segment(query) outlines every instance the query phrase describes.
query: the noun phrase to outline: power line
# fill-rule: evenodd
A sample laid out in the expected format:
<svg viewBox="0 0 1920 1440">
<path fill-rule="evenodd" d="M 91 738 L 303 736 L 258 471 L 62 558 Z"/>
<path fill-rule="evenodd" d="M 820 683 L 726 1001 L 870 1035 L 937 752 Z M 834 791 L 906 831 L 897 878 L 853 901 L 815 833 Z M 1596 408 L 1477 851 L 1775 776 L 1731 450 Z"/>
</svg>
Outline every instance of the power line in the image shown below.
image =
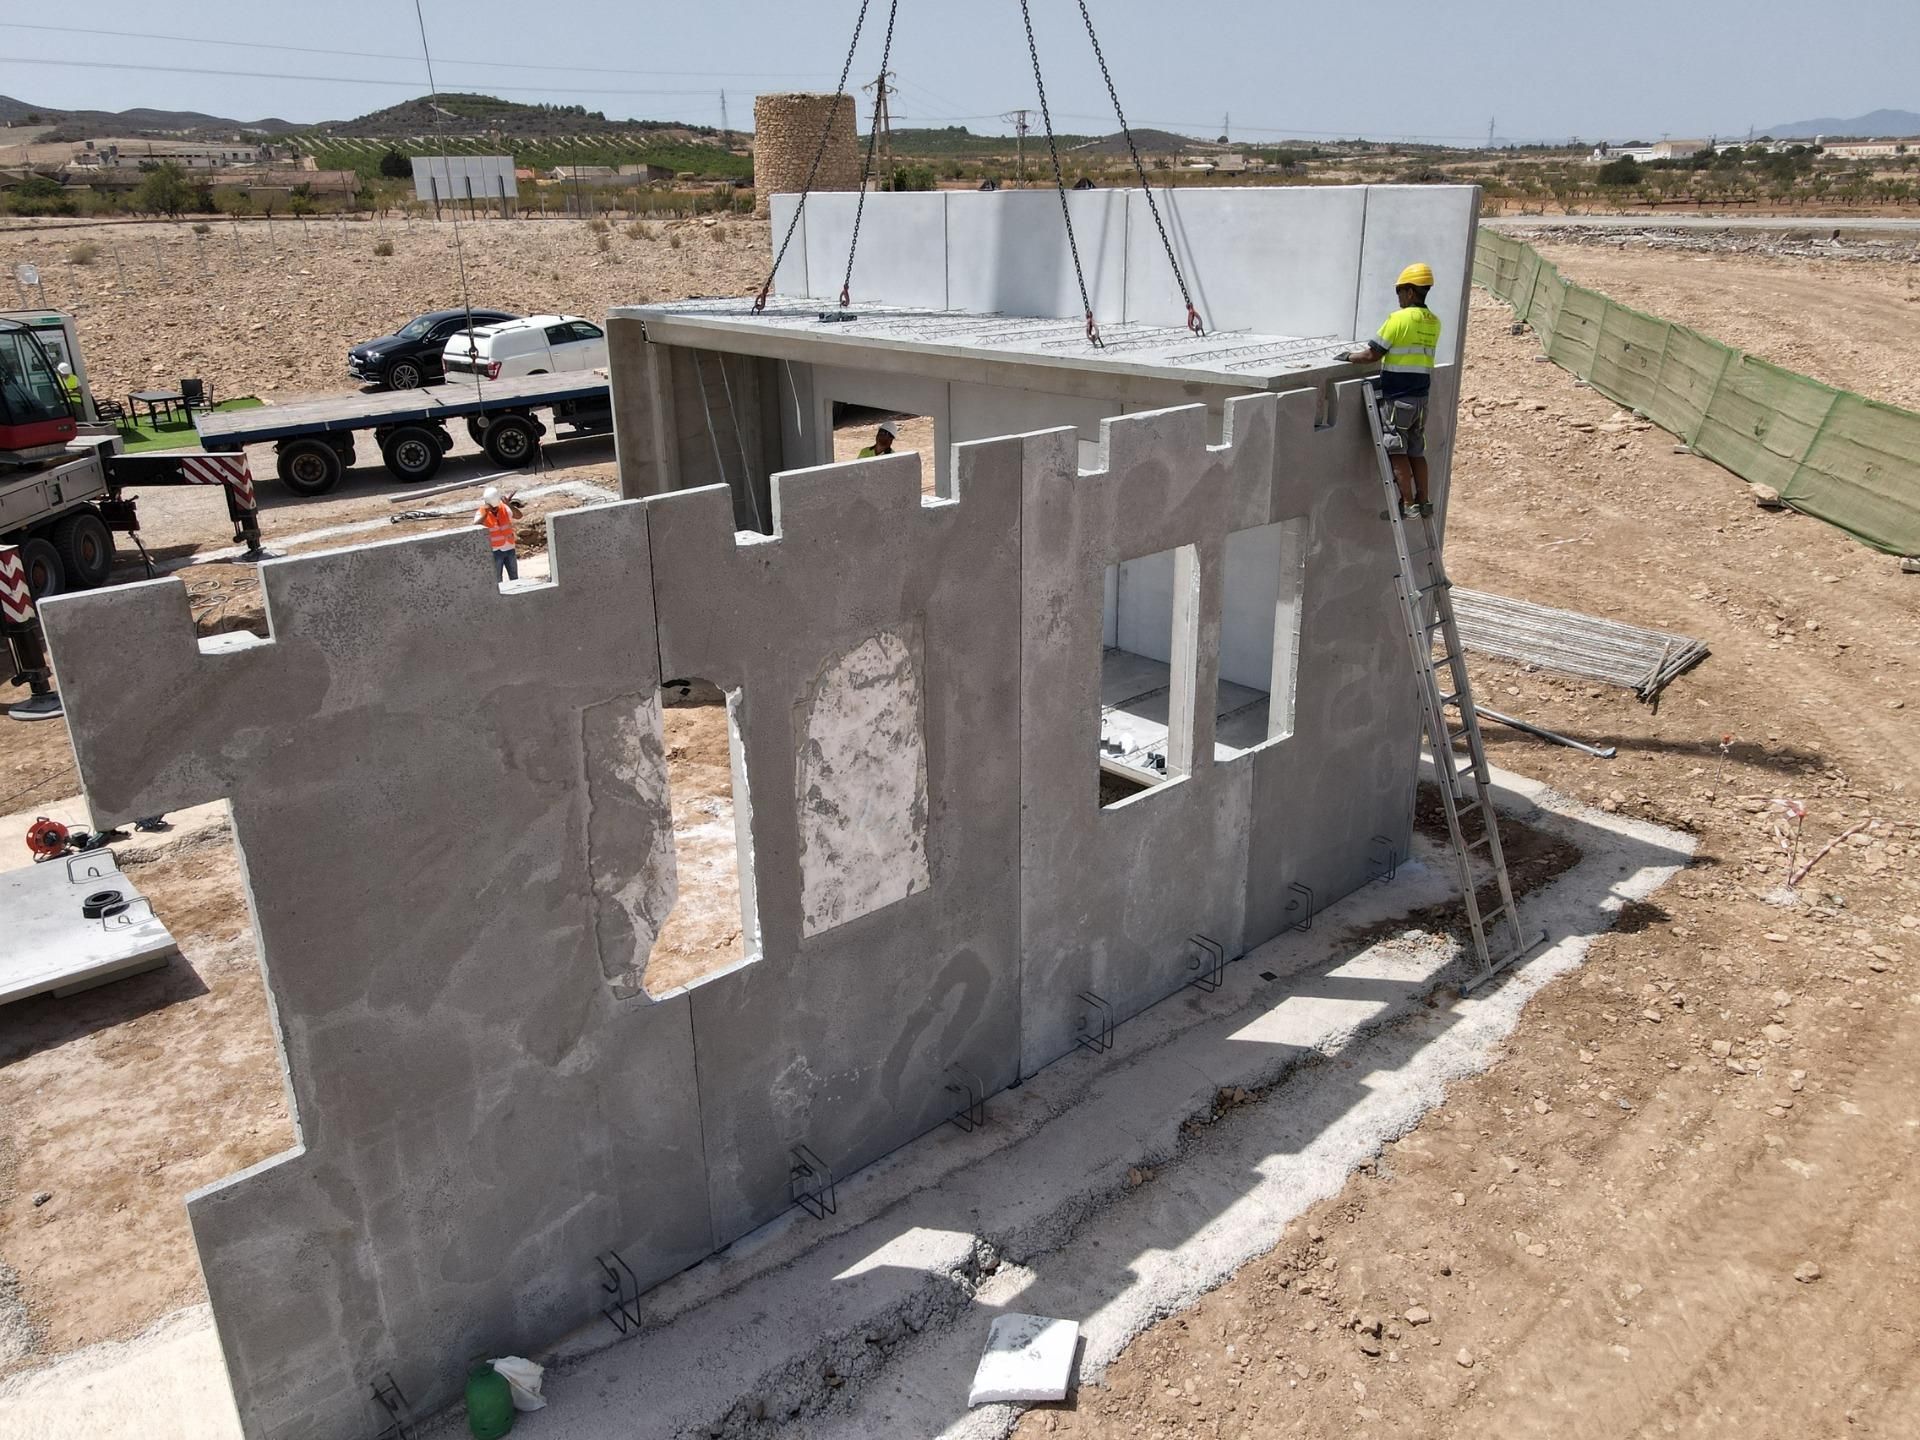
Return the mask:
<svg viewBox="0 0 1920 1440">
<path fill-rule="evenodd" d="M 369 52 L 145 32 L 101 29 L 93 26 L 59 26 L 0 21 L 0 28 L 77 36 L 90 39 L 105 37 L 158 41 L 349 58 L 410 62 L 417 57 L 380 52 Z M 572 73 L 642 76 L 687 76 L 721 78 L 818 78 L 819 72 L 700 71 L 681 68 L 653 70 L 565 65 L 547 65 L 522 61 L 506 62 L 443 58 L 441 64 Z"/>
<path fill-rule="evenodd" d="M 232 71 L 202 67 L 172 66 L 98 60 L 69 60 L 37 56 L 8 56 L 5 63 L 97 70 L 102 69 L 217 76 L 229 80 L 235 78 Z M 631 89 L 489 85 L 485 87 L 490 91 L 544 95 L 630 96 L 712 96 L 709 89 Z M 417 90 L 420 82 L 372 77 L 251 71 L 247 78 L 381 86 Z"/>
</svg>

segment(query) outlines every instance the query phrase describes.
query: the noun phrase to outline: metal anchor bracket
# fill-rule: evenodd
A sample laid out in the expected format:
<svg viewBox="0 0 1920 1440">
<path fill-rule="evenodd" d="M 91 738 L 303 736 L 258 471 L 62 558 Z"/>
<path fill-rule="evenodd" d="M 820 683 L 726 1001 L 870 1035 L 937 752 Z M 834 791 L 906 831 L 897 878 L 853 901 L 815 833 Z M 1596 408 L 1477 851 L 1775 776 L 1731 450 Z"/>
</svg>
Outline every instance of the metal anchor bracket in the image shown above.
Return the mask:
<svg viewBox="0 0 1920 1440">
<path fill-rule="evenodd" d="M 1188 936 L 1188 969 L 1197 972 L 1188 984 L 1210 994 L 1219 989 L 1223 980 L 1225 963 L 1224 948 L 1217 942 L 1202 934 Z"/>
<path fill-rule="evenodd" d="M 1390 883 L 1396 878 L 1399 861 L 1398 852 L 1390 838 L 1384 835 L 1376 835 L 1371 838 L 1370 845 L 1372 849 L 1370 864 L 1375 872 L 1374 879 L 1380 883 Z"/>
<path fill-rule="evenodd" d="M 790 1148 L 789 1188 L 792 1202 L 814 1218 L 820 1219 L 837 1212 L 836 1182 L 831 1168 L 804 1144 L 797 1144 Z"/>
<path fill-rule="evenodd" d="M 950 1113 L 948 1120 L 965 1133 L 970 1133 L 984 1124 L 986 1115 L 984 1083 L 978 1075 L 963 1065 L 955 1063 L 948 1066 L 945 1073 L 948 1079 L 944 1089 L 958 1098 L 959 1107 Z"/>
<path fill-rule="evenodd" d="M 1288 901 L 1284 909 L 1287 914 L 1300 911 L 1304 908 L 1304 914 L 1289 928 L 1298 931 L 1307 931 L 1312 929 L 1315 910 L 1315 899 L 1313 889 L 1301 882 L 1291 882 L 1288 888 L 1294 897 Z"/>
<path fill-rule="evenodd" d="M 611 1249 L 595 1259 L 606 1277 L 601 1282 L 601 1288 L 612 1300 L 602 1307 L 602 1312 L 618 1333 L 624 1335 L 641 1326 L 639 1306 L 640 1287 L 634 1273 L 617 1251 Z"/>
<path fill-rule="evenodd" d="M 1086 1007 L 1076 1023 L 1076 1043 L 1096 1053 L 1104 1053 L 1111 1050 L 1114 1044 L 1114 1025 L 1111 1006 L 1095 992 L 1089 990 L 1078 993 L 1077 997 Z"/>
<path fill-rule="evenodd" d="M 371 1382 L 370 1387 L 373 1398 L 388 1422 L 378 1433 L 375 1440 L 415 1440 L 416 1432 L 407 1415 L 408 1403 L 390 1373 L 384 1372 L 380 1377 Z"/>
</svg>

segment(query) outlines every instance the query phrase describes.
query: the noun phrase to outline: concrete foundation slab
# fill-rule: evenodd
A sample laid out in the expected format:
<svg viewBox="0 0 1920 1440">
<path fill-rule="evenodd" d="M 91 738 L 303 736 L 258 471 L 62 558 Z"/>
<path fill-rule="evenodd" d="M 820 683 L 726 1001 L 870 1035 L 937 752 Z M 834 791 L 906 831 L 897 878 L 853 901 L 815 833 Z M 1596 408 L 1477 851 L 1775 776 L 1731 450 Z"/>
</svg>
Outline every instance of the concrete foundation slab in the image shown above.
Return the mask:
<svg viewBox="0 0 1920 1440">
<path fill-rule="evenodd" d="M 175 941 L 136 886 L 121 873 L 111 851 L 100 849 L 0 872 L 0 924 L 5 930 L 5 946 L 0 949 L 0 1005 L 44 993 L 66 995 L 163 965 L 178 950 Z M 103 914 L 84 913 L 89 901 Z"/>
</svg>

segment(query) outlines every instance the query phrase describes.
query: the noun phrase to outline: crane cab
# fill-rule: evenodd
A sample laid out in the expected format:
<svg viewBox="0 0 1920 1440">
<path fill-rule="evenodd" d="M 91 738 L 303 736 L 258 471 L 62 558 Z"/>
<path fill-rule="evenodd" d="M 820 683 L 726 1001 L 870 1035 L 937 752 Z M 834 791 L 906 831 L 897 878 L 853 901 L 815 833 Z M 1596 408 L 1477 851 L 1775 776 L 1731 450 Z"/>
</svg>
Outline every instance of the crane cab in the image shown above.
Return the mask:
<svg viewBox="0 0 1920 1440">
<path fill-rule="evenodd" d="M 14 321 L 0 319 L 0 464 L 30 464 L 62 453 L 78 432 L 77 420 L 54 363 L 32 328 Z"/>
</svg>

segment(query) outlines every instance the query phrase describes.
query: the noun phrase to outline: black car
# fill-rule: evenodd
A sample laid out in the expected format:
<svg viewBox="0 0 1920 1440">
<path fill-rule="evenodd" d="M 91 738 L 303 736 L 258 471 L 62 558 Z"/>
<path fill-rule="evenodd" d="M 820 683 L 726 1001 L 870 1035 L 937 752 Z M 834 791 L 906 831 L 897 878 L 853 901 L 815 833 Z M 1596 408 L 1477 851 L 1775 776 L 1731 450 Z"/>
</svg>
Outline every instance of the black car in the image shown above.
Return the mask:
<svg viewBox="0 0 1920 1440">
<path fill-rule="evenodd" d="M 352 378 L 383 388 L 404 390 L 443 380 L 442 351 L 447 339 L 470 323 L 476 326 L 521 318 L 509 312 L 487 309 L 436 311 L 416 317 L 390 335 L 350 348 L 347 368 Z"/>
</svg>

